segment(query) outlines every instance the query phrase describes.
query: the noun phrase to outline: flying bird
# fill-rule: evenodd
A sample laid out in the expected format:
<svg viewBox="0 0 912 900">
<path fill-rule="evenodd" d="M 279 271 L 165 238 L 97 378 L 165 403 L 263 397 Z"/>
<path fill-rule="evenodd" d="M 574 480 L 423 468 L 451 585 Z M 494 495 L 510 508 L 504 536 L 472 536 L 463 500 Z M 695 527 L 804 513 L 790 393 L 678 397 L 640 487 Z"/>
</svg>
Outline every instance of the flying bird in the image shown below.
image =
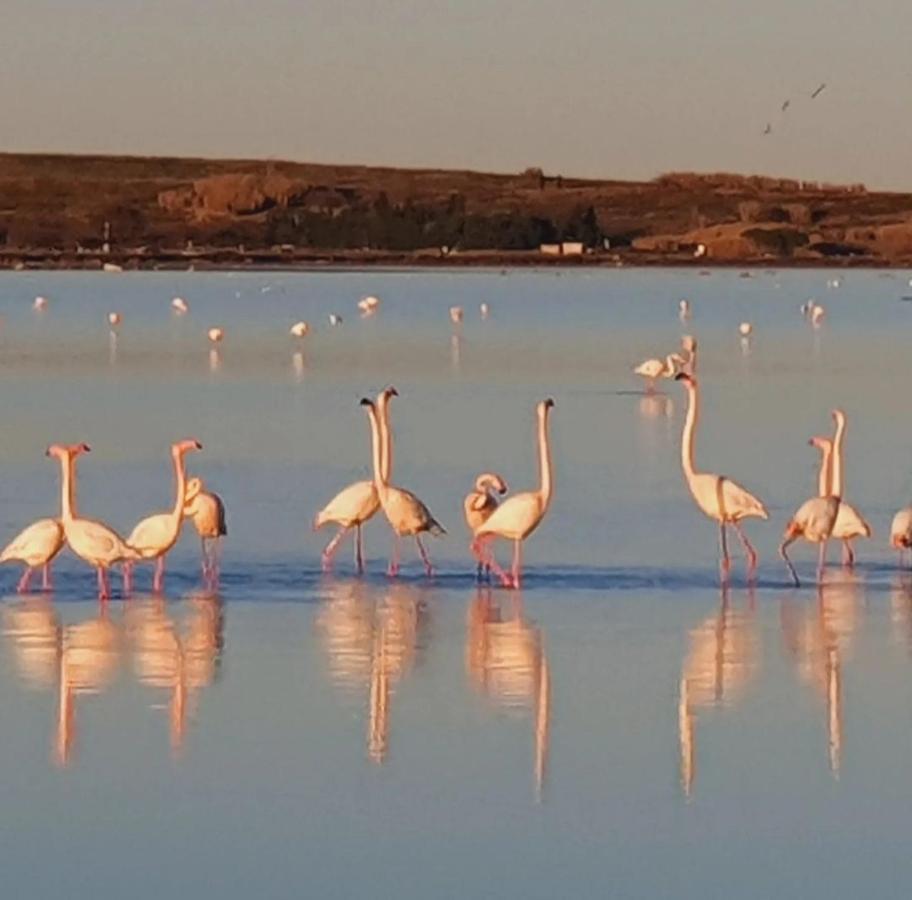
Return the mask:
<svg viewBox="0 0 912 900">
<path fill-rule="evenodd" d="M 790 105 L 790 99 L 786 99 L 783 103 L 781 107 L 781 112 L 786 112 Z"/>
<path fill-rule="evenodd" d="M 763 132 L 764 135 L 768 135 L 772 132 L 772 128 L 771 123 L 768 122 Z"/>
<path fill-rule="evenodd" d="M 826 83 L 821 83 L 815 90 L 811 95 L 811 99 L 815 99 L 823 92 L 826 87 Z"/>
</svg>

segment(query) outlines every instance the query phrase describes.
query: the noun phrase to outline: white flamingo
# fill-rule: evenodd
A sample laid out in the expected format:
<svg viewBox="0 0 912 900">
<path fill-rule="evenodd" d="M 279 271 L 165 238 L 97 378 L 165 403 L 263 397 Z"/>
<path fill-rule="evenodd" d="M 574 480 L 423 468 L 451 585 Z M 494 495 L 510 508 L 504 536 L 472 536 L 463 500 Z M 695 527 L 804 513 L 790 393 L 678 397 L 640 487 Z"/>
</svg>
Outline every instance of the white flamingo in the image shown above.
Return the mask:
<svg viewBox="0 0 912 900">
<path fill-rule="evenodd" d="M 721 568 L 723 580 L 727 580 L 730 564 L 727 544 L 726 525 L 731 524 L 743 545 L 748 563 L 748 576 L 752 578 L 756 571 L 757 555 L 741 526 L 741 520 L 748 517 L 768 518 L 768 511 L 759 499 L 728 477 L 712 473 L 696 472 L 694 454 L 695 435 L 699 413 L 699 394 L 696 380 L 685 372 L 675 376 L 686 388 L 689 400 L 688 409 L 682 436 L 681 451 L 682 468 L 690 491 L 698 507 L 705 515 L 719 523 L 720 533 Z"/>
<path fill-rule="evenodd" d="M 845 500 L 845 484 L 843 454 L 844 439 L 847 422 L 845 414 L 842 410 L 836 409 L 832 413 L 835 424 L 835 432 L 833 440 L 830 493 L 840 498 L 840 504 L 832 535 L 833 539 L 842 540 L 842 559 L 844 564 L 850 567 L 854 565 L 855 554 L 851 542 L 858 537 L 871 537 L 872 532 L 870 526 L 857 510 Z"/>
<path fill-rule="evenodd" d="M 490 571 L 490 565 L 485 559 L 478 544 L 476 537 L 477 530 L 483 525 L 498 507 L 499 502 L 495 494 L 504 495 L 508 489 L 506 482 L 500 475 L 490 472 L 479 474 L 474 483 L 474 489 L 464 498 L 464 512 L 466 523 L 472 537 L 470 548 L 477 561 L 477 576 L 480 581 L 486 567 Z"/>
<path fill-rule="evenodd" d="M 77 516 L 75 499 L 76 469 L 76 458 L 91 449 L 85 444 L 71 445 L 50 445 L 46 455 L 56 458 L 60 462 L 62 473 L 61 498 L 61 518 L 66 542 L 78 557 L 96 569 L 98 579 L 99 599 L 104 600 L 110 596 L 110 587 L 107 573 L 110 566 L 139 558 L 135 550 L 129 547 L 114 530 L 99 521 Z"/>
<path fill-rule="evenodd" d="M 891 546 L 899 552 L 900 558 L 900 565 L 902 565 L 904 552 L 912 547 L 912 504 L 899 510 L 895 515 L 891 523 L 890 542 Z"/>
<path fill-rule="evenodd" d="M 428 577 L 433 574 L 433 567 L 421 539 L 421 534 L 427 532 L 436 536 L 446 534 L 445 530 L 433 516 L 425 504 L 412 492 L 391 485 L 384 474 L 381 463 L 381 447 L 383 431 L 388 429 L 388 424 L 378 416 L 377 408 L 373 401 L 363 397 L 360 404 L 366 408 L 371 425 L 372 435 L 374 482 L 381 505 L 394 534 L 394 549 L 387 573 L 393 577 L 398 574 L 401 548 L 401 537 L 414 536 Z M 389 454 L 389 466 L 392 470 L 392 447 L 390 443 Z"/>
<path fill-rule="evenodd" d="M 550 444 L 549 425 L 550 412 L 555 402 L 549 398 L 537 404 L 537 437 L 540 479 L 538 489 L 515 494 L 500 504 L 476 531 L 481 553 L 485 553 L 504 586 L 518 589 L 521 585 L 522 555 L 522 545 L 525 539 L 535 531 L 548 511 L 553 495 L 553 468 Z M 493 541 L 497 536 L 515 542 L 511 572 L 507 573 L 498 566 L 492 552 L 486 547 L 487 541 Z"/>
<path fill-rule="evenodd" d="M 186 488 L 185 454 L 189 452 L 202 450 L 202 445 L 198 440 L 189 439 L 174 443 L 171 448 L 171 453 L 176 479 L 175 501 L 171 511 L 152 515 L 141 520 L 134 528 L 126 540 L 126 544 L 138 554 L 139 560 L 155 560 L 155 569 L 153 581 L 153 590 L 160 593 L 163 588 L 165 557 L 178 540 L 183 519 Z M 132 565 L 127 563 L 127 580 L 129 588 L 132 578 Z"/>
<path fill-rule="evenodd" d="M 676 374 L 679 365 L 683 364 L 683 358 L 677 354 L 669 354 L 662 360 L 657 358 L 647 359 L 634 368 L 633 372 L 646 380 L 646 391 L 652 393 L 655 389 L 655 381 L 660 378 L 671 378 Z"/>
<path fill-rule="evenodd" d="M 355 528 L 355 564 L 359 574 L 363 572 L 363 525 L 373 517 L 380 508 L 380 500 L 375 483 L 373 479 L 352 483 L 337 494 L 315 516 L 313 527 L 315 531 L 330 523 L 338 524 L 339 530 L 323 551 L 321 557 L 323 571 L 331 570 L 333 557 L 340 543 L 351 529 Z M 391 477 L 390 456 L 390 437 L 386 428 L 381 428 L 381 471 L 387 480 Z M 381 421 L 385 421 L 390 397 L 399 395 L 394 387 L 388 387 L 377 396 L 377 407 Z"/>
<path fill-rule="evenodd" d="M 195 477 L 188 480 L 184 497 L 183 516 L 191 520 L 201 540 L 202 566 L 203 579 L 212 584 L 217 584 L 220 572 L 221 540 L 227 533 L 226 515 L 224 503 L 218 495 L 206 489 L 202 479 Z"/>
<path fill-rule="evenodd" d="M 796 587 L 800 587 L 800 582 L 793 565 L 787 554 L 787 547 L 800 537 L 819 545 L 817 577 L 818 583 L 822 580 L 826 557 L 826 545 L 832 534 L 837 518 L 840 505 L 840 497 L 832 495 L 831 488 L 832 477 L 831 466 L 833 443 L 828 437 L 814 437 L 807 442 L 821 451 L 821 462 L 818 480 L 818 495 L 805 501 L 787 523 L 779 550 L 780 555 L 786 564 Z"/>
<path fill-rule="evenodd" d="M 172 308 L 177 315 L 185 315 L 189 310 L 189 305 L 182 297 L 174 297 L 171 302 Z"/>
</svg>

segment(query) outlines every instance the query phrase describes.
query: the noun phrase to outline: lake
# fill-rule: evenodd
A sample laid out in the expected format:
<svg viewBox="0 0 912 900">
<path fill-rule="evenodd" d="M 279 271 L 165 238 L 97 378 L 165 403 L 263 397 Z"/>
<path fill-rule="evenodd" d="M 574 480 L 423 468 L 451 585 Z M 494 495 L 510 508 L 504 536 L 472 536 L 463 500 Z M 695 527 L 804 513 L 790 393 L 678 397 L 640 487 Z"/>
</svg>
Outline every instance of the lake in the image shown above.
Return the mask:
<svg viewBox="0 0 912 900">
<path fill-rule="evenodd" d="M 187 462 L 227 503 L 229 533 L 219 594 L 202 589 L 197 538 L 188 527 L 169 559 L 164 598 L 151 596 L 149 567 L 140 567 L 135 596 L 98 605 L 93 573 L 66 552 L 55 564 L 56 592 L 17 596 L 18 567 L 3 568 L 0 706 L 3 712 L 0 860 L 9 896 L 187 897 L 715 897 L 904 897 L 910 866 L 905 831 L 912 805 L 912 573 L 901 571 L 887 541 L 892 513 L 912 499 L 912 423 L 906 398 L 912 374 L 910 272 L 716 271 L 618 269 L 598 271 L 235 273 L 0 273 L 0 374 L 4 387 L 4 448 L 0 458 L 0 542 L 59 507 L 57 470 L 43 453 L 48 443 L 87 441 L 93 451 L 79 460 L 79 508 L 126 533 L 139 518 L 173 504 L 169 444 L 191 435 L 205 446 Z M 450 534 L 427 543 L 438 574 L 426 580 L 412 546 L 396 581 L 383 574 L 392 540 L 381 516 L 366 527 L 367 575 L 355 578 L 347 541 L 330 576 L 320 572 L 320 552 L 333 531 L 311 532 L 313 515 L 339 488 L 370 474 L 369 431 L 359 399 L 394 384 L 395 482 L 417 492 Z M 771 519 L 745 525 L 760 554 L 759 581 L 750 587 L 736 541 L 731 587 L 719 589 L 716 526 L 697 512 L 680 472 L 679 443 L 687 397 L 671 380 L 647 397 L 631 367 L 676 349 L 683 333 L 697 335 L 703 408 L 696 453 L 700 467 L 732 476 L 765 500 Z M 526 579 L 521 593 L 475 585 L 461 502 L 478 472 L 494 469 L 517 491 L 537 485 L 534 404 L 551 396 L 556 499 L 525 551 Z M 814 549 L 796 544 L 793 557 L 807 585 L 793 590 L 776 551 L 786 520 L 817 485 L 811 435 L 830 433 L 836 405 L 848 413 L 846 495 L 873 525 L 851 573 L 832 561 L 820 590 L 813 585 Z M 812 296 L 827 309 L 823 327 L 813 329 L 798 308 Z M 356 304 L 367 293 L 381 298 L 379 313 L 361 319 Z M 209 326 L 223 326 L 226 339 L 213 351 L 205 337 Z M 301 342 L 287 333 L 298 318 L 313 328 Z M 124 316 L 115 339 L 105 320 L 112 309 Z M 190 313 L 175 317 L 169 301 L 186 297 Z M 466 310 L 458 331 L 447 314 L 454 303 Z M 689 322 L 677 318 L 682 297 L 693 305 Z M 748 344 L 737 335 L 742 320 L 754 324 Z"/>
</svg>

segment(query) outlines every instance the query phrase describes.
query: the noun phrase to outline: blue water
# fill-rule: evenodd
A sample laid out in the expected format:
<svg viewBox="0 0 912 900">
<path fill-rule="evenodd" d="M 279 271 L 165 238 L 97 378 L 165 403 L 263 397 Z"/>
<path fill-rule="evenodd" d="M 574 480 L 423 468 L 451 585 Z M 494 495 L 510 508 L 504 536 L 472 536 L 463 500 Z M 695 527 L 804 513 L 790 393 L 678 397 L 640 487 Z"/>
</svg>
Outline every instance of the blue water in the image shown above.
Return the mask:
<svg viewBox="0 0 912 900">
<path fill-rule="evenodd" d="M 0 375 L 4 388 L 4 447 L 0 457 L 0 542 L 58 506 L 57 472 L 43 452 L 48 443 L 87 441 L 93 451 L 80 460 L 79 506 L 126 533 L 138 519 L 173 502 L 168 445 L 186 435 L 203 441 L 189 466 L 226 500 L 229 527 L 221 591 L 207 594 L 198 577 L 198 545 L 189 528 L 169 560 L 165 598 L 151 598 L 145 570 L 136 597 L 98 606 L 92 573 L 66 555 L 58 562 L 54 595 L 15 595 L 16 567 L 0 570 L 5 638 L 0 643 L 4 778 L 0 782 L 0 859 L 9 896 L 417 897 L 839 897 L 904 895 L 912 736 L 912 575 L 900 571 L 886 542 L 891 516 L 912 498 L 912 422 L 906 413 L 912 310 L 908 273 L 845 273 L 837 289 L 826 271 L 763 273 L 616 270 L 577 272 L 0 274 Z M 394 383 L 395 481 L 420 495 L 450 534 L 428 544 L 439 574 L 428 582 L 410 548 L 398 582 L 383 575 L 391 540 L 381 519 L 366 527 L 368 575 L 355 579 L 346 543 L 332 577 L 319 572 L 319 552 L 332 532 L 311 533 L 312 515 L 337 489 L 369 474 L 368 428 L 358 399 Z M 686 398 L 673 382 L 648 398 L 629 370 L 634 363 L 675 350 L 684 331 L 697 335 L 703 410 L 696 450 L 700 467 L 734 477 L 766 501 L 772 520 L 747 524 L 761 557 L 758 586 L 748 589 L 738 551 L 730 592 L 718 588 L 716 530 L 692 505 L 677 460 Z M 548 517 L 526 546 L 527 578 L 521 595 L 474 586 L 460 504 L 476 473 L 495 468 L 519 491 L 536 483 L 533 403 L 552 395 L 556 496 Z M 812 586 L 812 551 L 794 550 L 808 587 L 792 591 L 775 551 L 787 516 L 815 490 L 815 456 L 806 438 L 831 431 L 830 409 L 847 411 L 847 495 L 874 526 L 853 574 L 833 565 L 820 592 Z M 811 296 L 828 309 L 824 327 L 812 330 L 797 308 Z M 379 314 L 361 320 L 355 303 L 369 292 L 382 298 Z M 204 333 L 216 324 L 227 332 L 214 357 Z M 286 332 L 300 318 L 314 329 L 301 343 Z M 106 314 L 124 314 L 116 342 L 109 337 Z M 456 333 L 446 311 L 464 305 L 465 323 Z M 187 317 L 171 315 L 175 294 L 191 304 Z M 694 318 L 679 322 L 678 299 L 690 299 Z M 755 326 L 747 347 L 736 332 L 742 320 Z M 43 314 L 30 308 L 36 294 L 49 298 Z"/>
</svg>

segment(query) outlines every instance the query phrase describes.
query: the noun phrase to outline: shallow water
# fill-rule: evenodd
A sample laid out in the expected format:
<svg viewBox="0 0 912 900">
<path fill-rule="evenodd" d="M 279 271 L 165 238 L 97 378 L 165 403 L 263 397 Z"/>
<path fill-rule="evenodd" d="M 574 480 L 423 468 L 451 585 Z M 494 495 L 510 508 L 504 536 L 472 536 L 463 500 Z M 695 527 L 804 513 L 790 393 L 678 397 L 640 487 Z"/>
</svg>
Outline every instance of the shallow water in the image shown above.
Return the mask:
<svg viewBox="0 0 912 900">
<path fill-rule="evenodd" d="M 849 273 L 828 289 L 829 271 L 739 274 L 621 270 L 600 272 L 124 274 L 0 274 L 0 377 L 5 385 L 4 453 L 0 454 L 0 540 L 58 507 L 56 472 L 42 452 L 50 441 L 88 441 L 93 452 L 80 460 L 80 508 L 126 531 L 144 514 L 170 505 L 169 443 L 192 433 L 205 445 L 189 462 L 226 500 L 230 530 L 219 597 L 200 590 L 197 543 L 188 531 L 170 559 L 165 601 L 149 597 L 145 570 L 135 599 L 98 608 L 91 573 L 62 557 L 52 598 L 12 594 L 17 573 L 5 569 L 0 674 L 5 777 L 0 788 L 0 858 L 11 896 L 338 896 L 643 897 L 904 895 L 912 736 L 912 575 L 900 573 L 886 539 L 893 511 L 912 497 L 912 421 L 907 413 L 912 316 L 907 273 Z M 355 579 L 346 543 L 333 577 L 319 573 L 319 551 L 331 534 L 310 532 L 312 515 L 339 487 L 368 474 L 368 430 L 358 399 L 395 383 L 396 481 L 419 494 L 451 533 L 429 545 L 440 574 L 427 582 L 410 550 L 398 583 L 383 576 L 390 540 L 380 520 L 367 527 L 368 577 Z M 696 451 L 701 468 L 731 475 L 765 499 L 772 521 L 747 524 L 761 557 L 758 587 L 748 589 L 737 547 L 732 589 L 718 587 L 716 531 L 691 504 L 677 460 L 685 397 L 673 382 L 648 398 L 628 370 L 642 358 L 671 352 L 685 329 L 699 336 L 703 413 Z M 460 504 L 476 472 L 494 468 L 519 490 L 536 483 L 533 402 L 553 395 L 556 501 L 526 550 L 528 576 L 521 595 L 475 587 Z M 847 495 L 875 528 L 853 574 L 831 567 L 823 589 L 791 590 L 775 551 L 785 520 L 816 485 L 809 435 L 828 432 L 836 404 L 849 414 Z M 797 310 L 811 296 L 827 307 L 826 325 L 814 331 Z M 380 314 L 361 320 L 354 304 L 367 292 L 381 296 Z M 204 333 L 217 323 L 227 335 L 213 358 Z M 300 345 L 286 331 L 301 317 L 315 329 Z M 455 335 L 446 309 L 463 304 L 467 320 Z M 168 302 L 176 293 L 189 300 L 189 315 L 173 317 Z M 798 546 L 794 558 L 810 583 L 812 552 Z M 115 308 L 125 319 L 115 342 L 104 319 Z M 682 296 L 694 305 L 691 322 L 676 318 Z M 745 319 L 755 326 L 747 348 L 736 332 Z M 39 293 L 50 301 L 44 314 L 30 308 Z"/>
</svg>

